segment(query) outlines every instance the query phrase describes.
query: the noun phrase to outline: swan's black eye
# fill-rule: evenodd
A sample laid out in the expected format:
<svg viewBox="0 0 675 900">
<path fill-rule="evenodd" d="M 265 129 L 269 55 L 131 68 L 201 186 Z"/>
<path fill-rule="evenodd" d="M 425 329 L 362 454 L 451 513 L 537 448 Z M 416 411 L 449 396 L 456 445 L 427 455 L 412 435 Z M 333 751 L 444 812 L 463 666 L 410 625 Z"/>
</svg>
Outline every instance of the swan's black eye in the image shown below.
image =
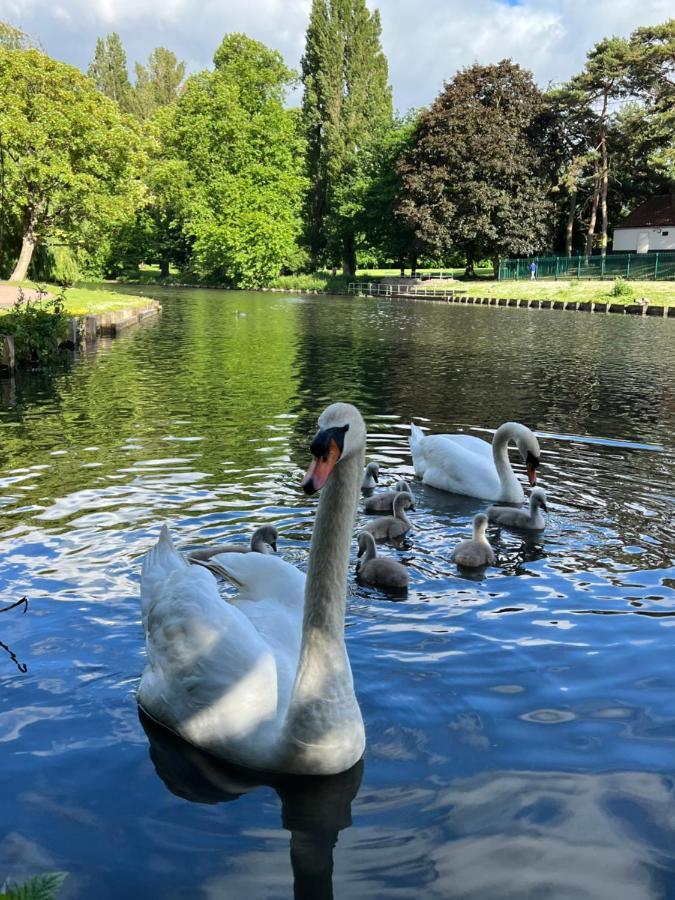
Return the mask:
<svg viewBox="0 0 675 900">
<path fill-rule="evenodd" d="M 341 454 L 344 446 L 344 436 L 349 428 L 348 424 L 342 427 L 336 427 L 320 430 L 314 438 L 310 447 L 310 451 L 313 456 L 317 458 L 321 458 L 326 461 L 331 442 L 332 441 L 336 444 Z"/>
</svg>

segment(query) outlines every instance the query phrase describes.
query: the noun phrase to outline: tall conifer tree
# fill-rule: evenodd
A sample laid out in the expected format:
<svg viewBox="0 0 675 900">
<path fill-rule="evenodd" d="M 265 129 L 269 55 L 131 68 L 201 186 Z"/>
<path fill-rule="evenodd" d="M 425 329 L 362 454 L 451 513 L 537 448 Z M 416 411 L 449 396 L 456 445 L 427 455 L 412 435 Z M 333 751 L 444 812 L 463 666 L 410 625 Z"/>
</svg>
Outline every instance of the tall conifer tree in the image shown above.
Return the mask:
<svg viewBox="0 0 675 900">
<path fill-rule="evenodd" d="M 310 185 L 306 203 L 306 239 L 313 267 L 330 258 L 333 262 L 340 255 L 344 274 L 354 274 L 356 258 L 354 227 L 348 215 L 342 214 L 336 198 L 336 187 L 350 180 L 357 152 L 382 129 L 390 125 L 392 120 L 392 103 L 387 64 L 380 42 L 381 27 L 378 11 L 369 12 L 364 0 L 313 0 L 302 63 L 303 101 L 303 118 L 307 142 L 307 166 Z"/>
<path fill-rule="evenodd" d="M 95 82 L 97 87 L 104 95 L 117 102 L 122 112 L 131 112 L 133 107 L 132 90 L 127 68 L 127 58 L 119 34 L 114 32 L 103 38 L 98 38 L 96 44 L 95 55 L 88 69 L 88 74 Z"/>
</svg>

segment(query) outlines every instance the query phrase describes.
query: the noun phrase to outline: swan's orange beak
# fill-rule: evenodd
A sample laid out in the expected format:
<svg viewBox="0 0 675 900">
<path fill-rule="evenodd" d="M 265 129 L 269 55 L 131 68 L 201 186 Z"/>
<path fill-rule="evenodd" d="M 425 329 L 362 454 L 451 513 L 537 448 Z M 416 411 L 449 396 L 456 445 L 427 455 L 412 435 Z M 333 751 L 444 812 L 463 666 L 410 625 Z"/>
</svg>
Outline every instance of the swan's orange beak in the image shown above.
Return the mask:
<svg viewBox="0 0 675 900">
<path fill-rule="evenodd" d="M 314 458 L 301 484 L 302 488 L 306 494 L 313 494 L 322 488 L 339 459 L 342 451 L 334 439 L 331 438 L 326 454 L 322 456 Z"/>
<path fill-rule="evenodd" d="M 529 450 L 525 460 L 527 473 L 530 485 L 533 487 L 537 485 L 537 479 L 536 470 L 540 463 L 540 458 L 536 456 Z"/>
</svg>

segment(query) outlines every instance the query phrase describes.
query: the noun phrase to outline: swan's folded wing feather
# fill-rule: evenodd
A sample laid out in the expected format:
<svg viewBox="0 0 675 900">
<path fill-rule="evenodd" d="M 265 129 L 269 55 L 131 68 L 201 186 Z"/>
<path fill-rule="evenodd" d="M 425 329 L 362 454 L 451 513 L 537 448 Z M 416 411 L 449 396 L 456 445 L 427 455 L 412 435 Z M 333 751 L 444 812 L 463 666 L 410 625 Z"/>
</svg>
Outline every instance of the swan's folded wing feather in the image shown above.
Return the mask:
<svg viewBox="0 0 675 900">
<path fill-rule="evenodd" d="M 210 558 L 206 564 L 213 571 L 226 577 L 239 588 L 239 599 L 253 601 L 276 599 L 283 605 L 303 601 L 306 576 L 293 565 L 276 556 L 257 553 L 242 554 L 238 553 L 220 553 Z"/>
<path fill-rule="evenodd" d="M 276 664 L 270 648 L 243 613 L 220 597 L 213 575 L 202 567 L 186 566 L 184 571 L 174 570 L 167 575 L 148 609 L 146 635 L 148 665 L 139 686 L 139 702 L 151 714 L 191 740 L 202 744 L 216 720 L 219 724 L 221 741 L 241 739 L 274 717 L 277 711 L 277 681 Z"/>
<path fill-rule="evenodd" d="M 427 465 L 423 481 L 438 488 L 461 494 L 491 499 L 499 496 L 500 484 L 492 457 L 481 453 L 476 453 L 443 436 L 435 435 L 425 440 L 425 453 Z"/>
<path fill-rule="evenodd" d="M 451 441 L 463 449 L 470 452 L 480 454 L 492 460 L 492 445 L 487 441 L 472 435 L 460 433 L 461 434 L 441 434 L 437 436 Z"/>
</svg>

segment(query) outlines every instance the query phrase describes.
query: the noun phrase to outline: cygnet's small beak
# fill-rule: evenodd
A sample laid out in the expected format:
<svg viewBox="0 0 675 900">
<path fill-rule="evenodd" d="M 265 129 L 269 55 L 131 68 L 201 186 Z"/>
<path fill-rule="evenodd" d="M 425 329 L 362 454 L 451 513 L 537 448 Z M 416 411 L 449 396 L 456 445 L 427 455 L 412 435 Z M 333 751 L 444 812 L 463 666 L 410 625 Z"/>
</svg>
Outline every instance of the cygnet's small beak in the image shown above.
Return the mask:
<svg viewBox="0 0 675 900">
<path fill-rule="evenodd" d="M 270 545 L 274 552 L 276 553 L 277 551 L 277 543 L 275 539 Z"/>
<path fill-rule="evenodd" d="M 541 503 L 541 507 L 544 511 L 548 512 L 548 509 L 547 504 L 545 500 L 542 500 Z"/>
</svg>

